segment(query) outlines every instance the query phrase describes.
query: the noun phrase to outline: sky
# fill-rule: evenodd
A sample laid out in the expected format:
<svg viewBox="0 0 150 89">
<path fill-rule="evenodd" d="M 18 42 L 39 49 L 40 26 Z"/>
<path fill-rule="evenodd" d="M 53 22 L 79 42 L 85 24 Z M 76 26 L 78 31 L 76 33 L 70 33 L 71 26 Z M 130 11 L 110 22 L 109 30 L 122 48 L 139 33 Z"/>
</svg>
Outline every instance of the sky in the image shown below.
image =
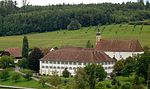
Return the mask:
<svg viewBox="0 0 150 89">
<path fill-rule="evenodd" d="M 86 4 L 93 3 L 101 3 L 106 2 L 119 3 L 130 1 L 135 2 L 138 0 L 28 0 L 29 2 L 29 4 L 36 5 L 49 5 L 50 3 L 50 5 L 54 4 L 54 5 L 58 4 L 67 3 L 74 4 L 72 3 L 77 4 L 82 3 Z M 23 5 L 21 4 L 22 0 L 15 0 L 18 2 L 18 6 L 19 6 Z"/>
</svg>

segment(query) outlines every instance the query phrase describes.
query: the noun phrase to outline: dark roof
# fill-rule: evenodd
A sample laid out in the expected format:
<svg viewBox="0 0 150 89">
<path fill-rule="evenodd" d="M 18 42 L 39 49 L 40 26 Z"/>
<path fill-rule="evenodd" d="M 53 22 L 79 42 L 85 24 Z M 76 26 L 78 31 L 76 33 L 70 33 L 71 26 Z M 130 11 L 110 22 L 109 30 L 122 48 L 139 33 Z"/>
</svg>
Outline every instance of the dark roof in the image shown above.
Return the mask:
<svg viewBox="0 0 150 89">
<path fill-rule="evenodd" d="M 8 48 L 3 51 L 4 52 L 8 52 L 11 56 L 16 57 L 22 57 L 22 52 L 20 48 Z M 3 53 L 2 52 L 2 54 L 3 54 Z"/>
<path fill-rule="evenodd" d="M 77 62 L 75 61 L 84 62 L 94 62 L 109 61 L 114 61 L 116 60 L 112 59 L 107 55 L 103 52 L 94 51 L 94 49 L 78 48 L 62 48 L 64 49 L 60 49 L 49 52 L 46 56 L 45 56 L 40 60 L 44 60 L 59 61 L 70 61 L 75 62 L 73 61 Z"/>
<path fill-rule="evenodd" d="M 111 39 L 113 40 L 102 39 L 97 43 L 96 48 L 96 50 L 106 51 L 121 52 L 142 52 L 143 50 L 143 49 L 140 44 L 138 40 L 115 40 Z"/>
</svg>

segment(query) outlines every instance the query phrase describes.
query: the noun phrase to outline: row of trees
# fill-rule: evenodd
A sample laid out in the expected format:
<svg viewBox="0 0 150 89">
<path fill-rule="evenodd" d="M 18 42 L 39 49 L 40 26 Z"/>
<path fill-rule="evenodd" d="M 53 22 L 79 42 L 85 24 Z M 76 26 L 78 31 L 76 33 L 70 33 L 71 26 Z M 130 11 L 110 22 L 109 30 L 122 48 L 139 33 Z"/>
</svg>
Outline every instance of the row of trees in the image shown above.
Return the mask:
<svg viewBox="0 0 150 89">
<path fill-rule="evenodd" d="M 41 32 L 52 31 L 69 28 L 70 29 L 76 29 L 80 28 L 81 24 L 83 26 L 94 26 L 100 24 L 123 23 L 122 22 L 138 21 L 145 20 L 150 18 L 150 5 L 148 1 L 145 5 L 143 1 L 137 2 L 130 2 L 119 4 L 106 3 L 98 4 L 92 4 L 84 5 L 86 4 L 72 5 L 67 4 L 59 5 L 39 6 L 37 6 L 27 5 L 20 8 L 16 7 L 16 2 L 9 0 L 9 2 L 7 1 L 0 1 L 0 36 L 11 35 L 16 35 L 25 34 L 33 32 Z M 77 23 L 77 27 L 70 25 L 75 23 L 78 22 L 80 23 Z M 4 6 L 3 2 L 4 3 L 6 4 Z"/>
</svg>

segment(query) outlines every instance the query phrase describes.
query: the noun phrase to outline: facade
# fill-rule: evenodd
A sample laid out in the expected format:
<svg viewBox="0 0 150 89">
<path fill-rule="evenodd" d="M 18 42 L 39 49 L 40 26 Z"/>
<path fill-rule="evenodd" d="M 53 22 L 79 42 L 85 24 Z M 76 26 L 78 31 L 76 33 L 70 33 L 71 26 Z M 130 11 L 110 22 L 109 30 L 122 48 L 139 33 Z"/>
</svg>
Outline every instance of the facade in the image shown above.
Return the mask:
<svg viewBox="0 0 150 89">
<path fill-rule="evenodd" d="M 2 53 L 1 56 L 6 56 L 4 55 L 11 56 L 15 57 L 14 63 L 18 63 L 18 59 L 19 61 L 22 57 L 22 52 L 20 48 L 9 48 L 5 49 Z"/>
<path fill-rule="evenodd" d="M 116 58 L 118 60 L 122 59 L 126 59 L 127 57 L 131 56 L 131 57 L 136 55 L 138 54 L 142 54 L 144 52 L 143 49 L 140 44 L 138 40 L 120 40 L 114 39 L 116 40 L 112 39 L 107 40 L 109 39 L 102 39 L 98 38 L 100 39 L 96 38 L 98 39 L 96 42 L 96 48 L 94 48 L 98 51 L 103 51 L 112 58 Z M 98 35 L 97 37 L 99 37 Z"/>
<path fill-rule="evenodd" d="M 58 75 L 62 75 L 63 70 L 66 68 L 67 68 L 67 70 L 72 74 L 70 75 L 75 75 L 76 73 L 76 69 L 80 67 L 82 68 L 89 64 L 95 63 L 103 66 L 105 70 L 107 73 L 111 73 L 116 60 L 111 58 L 103 52 L 98 52 L 93 49 L 76 48 L 65 48 L 56 50 L 50 52 L 40 60 L 40 74 L 43 75 L 43 74 L 48 75 L 52 75 L 52 72 L 57 71 L 58 73 Z"/>
</svg>

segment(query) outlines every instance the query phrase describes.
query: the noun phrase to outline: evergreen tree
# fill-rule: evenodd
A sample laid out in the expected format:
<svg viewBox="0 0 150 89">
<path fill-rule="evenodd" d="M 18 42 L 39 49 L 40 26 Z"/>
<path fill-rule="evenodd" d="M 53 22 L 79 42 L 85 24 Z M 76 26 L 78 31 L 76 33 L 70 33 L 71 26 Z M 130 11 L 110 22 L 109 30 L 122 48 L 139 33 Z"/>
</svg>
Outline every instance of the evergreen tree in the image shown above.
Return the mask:
<svg viewBox="0 0 150 89">
<path fill-rule="evenodd" d="M 22 57 L 26 59 L 28 59 L 29 51 L 29 47 L 28 40 L 26 36 L 24 36 L 23 40 L 22 53 Z"/>
<path fill-rule="evenodd" d="M 89 39 L 86 44 L 86 48 L 93 48 L 93 46 L 90 41 Z"/>
</svg>

